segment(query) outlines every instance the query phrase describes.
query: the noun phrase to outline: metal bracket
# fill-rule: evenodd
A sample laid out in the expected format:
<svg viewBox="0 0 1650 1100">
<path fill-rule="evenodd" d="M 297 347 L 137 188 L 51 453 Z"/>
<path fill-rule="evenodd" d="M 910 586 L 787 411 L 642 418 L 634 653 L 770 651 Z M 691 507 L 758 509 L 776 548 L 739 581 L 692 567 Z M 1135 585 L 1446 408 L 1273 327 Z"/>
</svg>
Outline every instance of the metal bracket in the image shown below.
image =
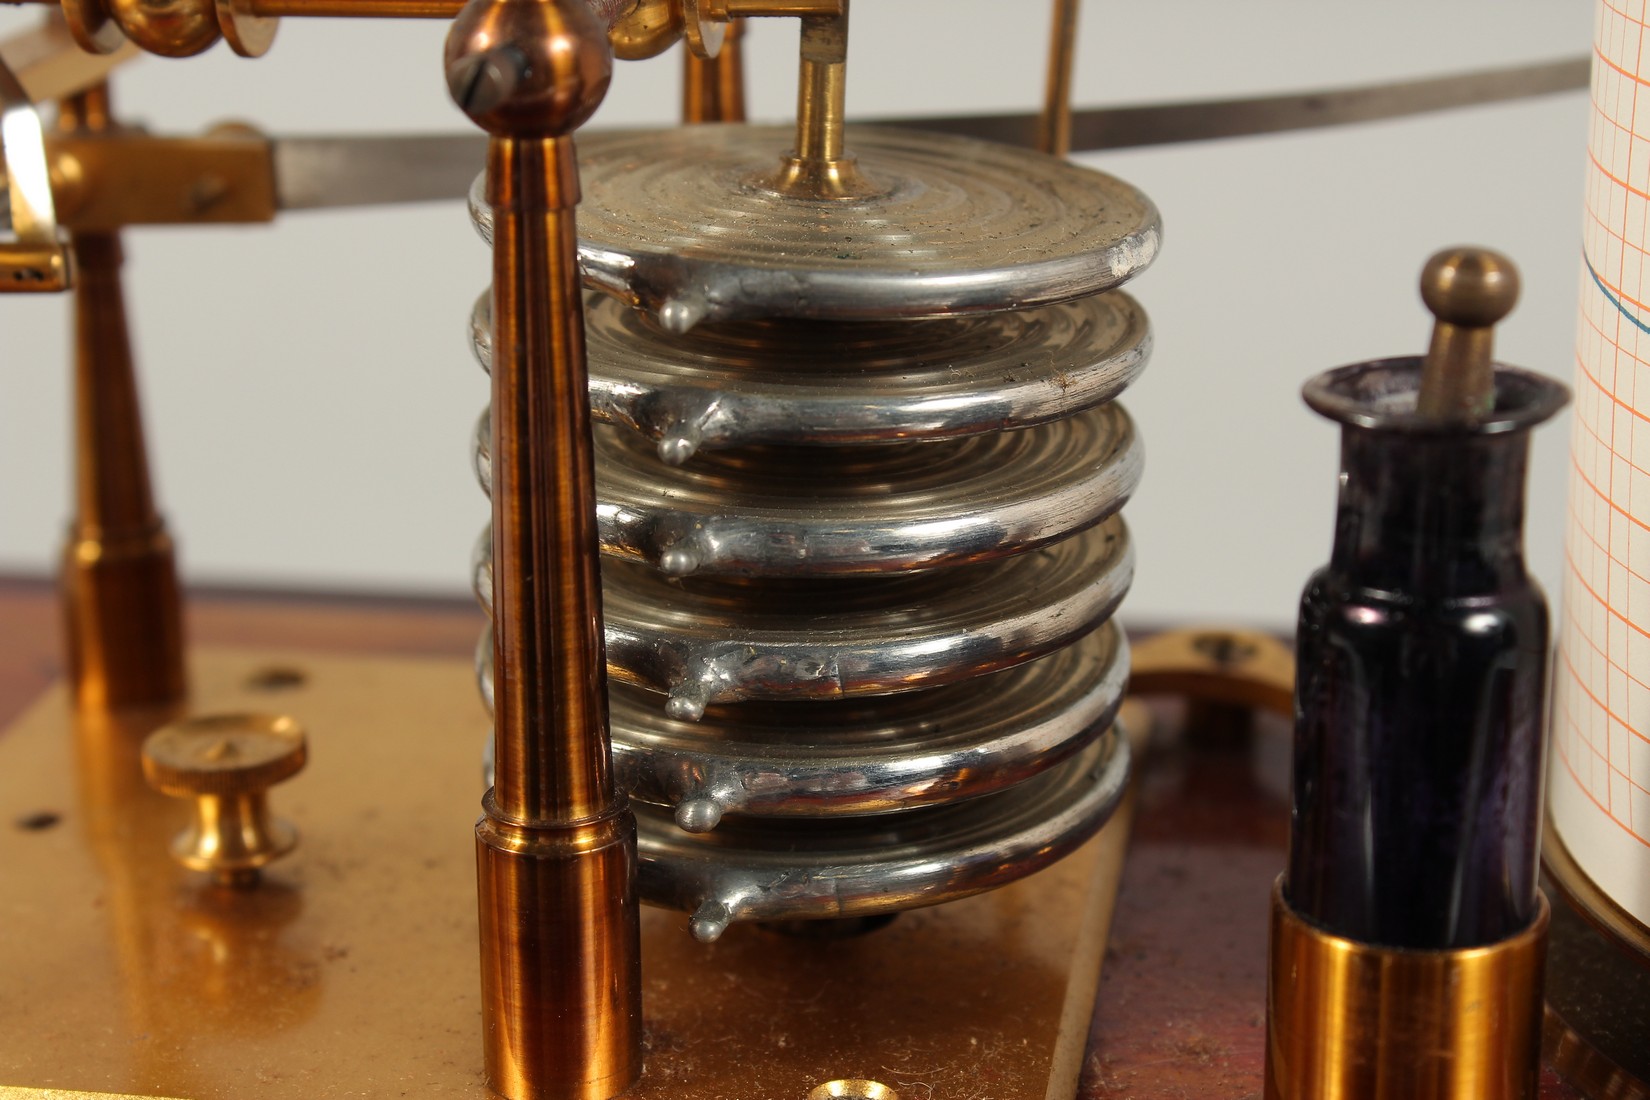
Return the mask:
<svg viewBox="0 0 1650 1100">
<path fill-rule="evenodd" d="M 3 163 L 3 187 L 12 239 L 0 242 L 0 292 L 53 292 L 67 290 L 71 284 L 71 266 L 68 252 L 58 233 L 42 125 L 36 107 L 11 69 L 0 60 L 0 159 Z"/>
<path fill-rule="evenodd" d="M 111 231 L 130 225 L 228 223 L 245 224 L 271 222 L 277 214 L 272 144 L 251 128 L 230 124 L 197 138 L 156 136 L 133 130 L 91 134 L 54 134 L 48 142 L 50 161 L 57 183 L 63 225 L 73 231 Z"/>
</svg>

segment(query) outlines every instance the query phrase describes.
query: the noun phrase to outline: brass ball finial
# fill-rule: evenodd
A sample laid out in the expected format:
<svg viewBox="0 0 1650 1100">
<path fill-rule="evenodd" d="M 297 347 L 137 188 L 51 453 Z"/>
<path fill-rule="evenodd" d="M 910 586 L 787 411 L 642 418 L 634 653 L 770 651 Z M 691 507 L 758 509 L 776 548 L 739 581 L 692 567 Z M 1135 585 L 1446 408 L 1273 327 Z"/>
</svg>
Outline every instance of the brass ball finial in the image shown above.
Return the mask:
<svg viewBox="0 0 1650 1100">
<path fill-rule="evenodd" d="M 445 61 L 449 90 L 456 104 L 478 125 L 497 137 L 558 137 L 570 134 L 593 114 L 605 96 L 612 75 L 613 57 L 606 30 L 583 0 L 471 0 L 457 17 L 446 40 Z"/>
<path fill-rule="evenodd" d="M 1503 254 L 1486 248 L 1460 246 L 1436 252 L 1426 263 L 1420 279 L 1420 289 L 1423 301 L 1438 321 L 1463 327 L 1480 328 L 1492 326 L 1507 316 L 1517 303 L 1520 287 L 1519 273 L 1513 262 Z"/>
</svg>

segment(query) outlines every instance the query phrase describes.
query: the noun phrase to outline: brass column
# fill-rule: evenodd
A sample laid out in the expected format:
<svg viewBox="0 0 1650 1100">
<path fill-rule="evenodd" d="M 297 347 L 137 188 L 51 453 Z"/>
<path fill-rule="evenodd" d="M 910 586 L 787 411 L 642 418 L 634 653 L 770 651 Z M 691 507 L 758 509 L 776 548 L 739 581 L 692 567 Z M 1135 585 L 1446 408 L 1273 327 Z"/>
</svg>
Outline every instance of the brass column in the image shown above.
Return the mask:
<svg viewBox="0 0 1650 1100">
<path fill-rule="evenodd" d="M 702 58 L 689 48 L 683 48 L 683 84 L 682 121 L 686 123 L 729 122 L 746 122 L 745 84 L 741 42 L 744 32 L 744 19 L 730 20 L 720 51 L 715 58 Z"/>
<path fill-rule="evenodd" d="M 582 0 L 474 0 L 460 13 L 446 43 L 447 74 L 453 98 L 489 134 L 487 198 L 494 211 L 492 418 L 496 785 L 485 797 L 477 837 L 486 1083 L 512 1100 L 605 1100 L 632 1085 L 642 1069 L 635 821 L 611 777 L 592 451 L 574 209 L 580 195 L 572 134 L 597 108 L 610 80 L 612 57 L 604 29 Z"/>
<path fill-rule="evenodd" d="M 183 628 L 172 541 L 157 510 L 150 481 L 141 413 L 120 277 L 122 250 L 118 232 L 75 234 L 73 245 L 77 274 L 74 295 L 75 372 L 74 381 L 75 512 L 65 553 L 62 579 L 69 669 L 76 702 L 82 710 L 107 710 L 136 705 L 166 705 L 184 698 Z M 106 85 L 64 101 L 58 123 L 63 130 L 85 133 L 112 129 Z"/>
<path fill-rule="evenodd" d="M 812 6 L 835 9 L 834 13 L 814 14 L 798 9 L 802 18 L 796 149 L 786 156 L 768 185 L 781 194 L 804 199 L 857 199 L 878 194 L 877 188 L 860 173 L 855 157 L 845 149 L 845 94 L 849 19 L 848 0 L 838 0 L 838 4 Z"/>
</svg>

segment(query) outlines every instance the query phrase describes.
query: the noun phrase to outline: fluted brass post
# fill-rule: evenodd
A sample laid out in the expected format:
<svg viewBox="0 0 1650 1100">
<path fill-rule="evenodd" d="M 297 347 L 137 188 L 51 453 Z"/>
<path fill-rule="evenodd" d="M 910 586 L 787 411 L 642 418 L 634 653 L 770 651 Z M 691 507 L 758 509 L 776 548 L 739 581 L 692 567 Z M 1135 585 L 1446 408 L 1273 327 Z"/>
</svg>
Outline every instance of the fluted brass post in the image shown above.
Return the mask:
<svg viewBox="0 0 1650 1100">
<path fill-rule="evenodd" d="M 458 16 L 445 47 L 449 86 L 460 107 L 489 134 L 487 199 L 494 211 L 492 417 L 496 784 L 484 800 L 477 840 L 486 1079 L 490 1087 L 513 1100 L 605 1100 L 632 1085 L 642 1069 L 635 821 L 611 774 L 587 373 L 574 209 L 580 194 L 572 134 L 598 107 L 611 77 L 612 56 L 603 27 L 582 0 L 472 0 Z"/>
<path fill-rule="evenodd" d="M 741 41 L 744 31 L 743 19 L 735 19 L 730 22 L 720 50 L 715 58 L 705 59 L 689 49 L 683 51 L 683 82 L 682 119 L 685 123 L 742 122 L 746 120 L 745 85 Z"/>
<path fill-rule="evenodd" d="M 67 624 L 68 662 L 77 705 L 84 710 L 170 704 L 185 696 L 182 615 L 172 542 L 154 502 L 120 276 L 122 252 L 118 233 L 80 233 L 72 240 L 78 273 L 74 293 L 75 374 L 74 381 L 75 512 L 65 553 L 62 581 Z M 59 123 L 64 129 L 87 133 L 112 127 L 106 85 L 64 101 Z"/>
</svg>

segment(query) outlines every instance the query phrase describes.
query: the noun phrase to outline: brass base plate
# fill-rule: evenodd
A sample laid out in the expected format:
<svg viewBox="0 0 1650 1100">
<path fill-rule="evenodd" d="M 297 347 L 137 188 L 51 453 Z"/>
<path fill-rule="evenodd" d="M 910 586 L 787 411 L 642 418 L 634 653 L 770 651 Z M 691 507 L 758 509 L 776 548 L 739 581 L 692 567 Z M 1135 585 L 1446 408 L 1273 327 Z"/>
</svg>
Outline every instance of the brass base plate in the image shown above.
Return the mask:
<svg viewBox="0 0 1650 1100">
<path fill-rule="evenodd" d="M 473 840 L 486 719 L 463 663 L 219 651 L 195 659 L 193 713 L 251 710 L 293 713 L 310 733 L 309 767 L 271 793 L 275 814 L 299 826 L 300 846 L 252 891 L 218 887 L 170 862 L 166 845 L 189 813 L 184 803 L 152 793 L 139 777 L 137 746 L 164 715 L 73 722 L 62 687 L 54 690 L 0 739 L 0 1086 L 187 1097 L 489 1096 L 482 1083 Z M 648 1067 L 634 1098 L 801 1100 L 822 1081 L 879 1080 L 904 1097 L 1069 1097 L 1075 1091 L 1129 818 L 1126 806 L 1098 838 L 1052 869 L 992 894 L 902 916 L 886 930 L 824 941 L 736 926 L 712 946 L 694 942 L 680 913 L 644 910 L 643 955 Z"/>
</svg>

